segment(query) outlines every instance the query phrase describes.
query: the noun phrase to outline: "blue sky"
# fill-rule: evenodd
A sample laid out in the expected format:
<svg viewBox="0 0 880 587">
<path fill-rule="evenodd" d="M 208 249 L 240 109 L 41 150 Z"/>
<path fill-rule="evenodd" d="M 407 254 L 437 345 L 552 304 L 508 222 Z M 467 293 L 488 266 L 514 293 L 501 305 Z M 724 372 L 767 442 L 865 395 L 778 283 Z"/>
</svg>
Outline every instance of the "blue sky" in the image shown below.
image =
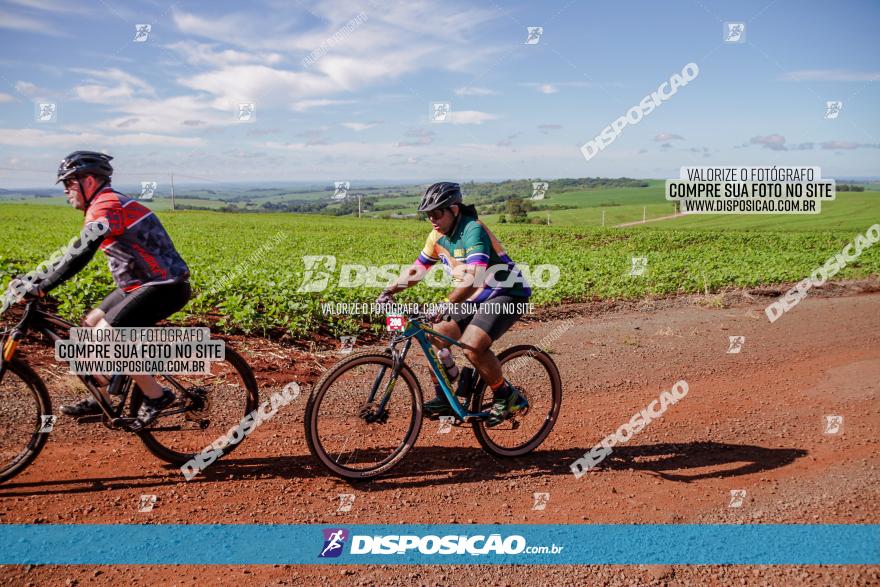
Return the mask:
<svg viewBox="0 0 880 587">
<path fill-rule="evenodd" d="M 514 2 L 345 1 L 161 2 L 2 0 L 0 10 L 0 187 L 50 186 L 60 157 L 74 149 L 102 150 L 114 155 L 119 183 L 156 180 L 174 171 L 182 182 L 452 180 L 602 176 L 676 177 L 682 165 L 819 165 L 826 177 L 880 175 L 880 57 L 880 4 L 873 1 L 803 2 L 795 0 L 722 1 Z M 691 61 L 700 66 L 699 76 L 635 125 L 627 126 L 612 144 L 587 162 L 578 148 Z M 745 43 L 727 44 L 721 40 L 724 21 L 746 22 Z M 428 116 L 433 102 L 451 102 L 451 120 L 432 123 Z M 57 119 L 46 123 L 35 120 L 35 103 L 57 103 Z M 256 119 L 248 123 L 237 119 L 240 103 L 255 103 Z M 831 99 L 844 104 L 837 119 L 825 119 L 825 103 Z M 538 44 L 525 44 L 528 26 L 544 27 Z M 136 24 L 151 24 L 146 42 L 134 42 Z"/>
</svg>

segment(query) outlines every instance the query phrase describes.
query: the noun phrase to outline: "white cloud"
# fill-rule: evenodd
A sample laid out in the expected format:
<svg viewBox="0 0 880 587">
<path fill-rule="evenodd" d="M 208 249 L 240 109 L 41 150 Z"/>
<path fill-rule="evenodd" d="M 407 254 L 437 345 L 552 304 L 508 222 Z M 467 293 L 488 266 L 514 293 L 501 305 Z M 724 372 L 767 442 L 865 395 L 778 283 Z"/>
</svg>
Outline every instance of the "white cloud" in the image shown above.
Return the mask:
<svg viewBox="0 0 880 587">
<path fill-rule="evenodd" d="M 842 69 L 832 69 L 830 70 L 800 70 L 784 73 L 779 78 L 785 81 L 880 81 L 880 72 L 860 72 Z"/>
<path fill-rule="evenodd" d="M 479 125 L 484 122 L 497 119 L 498 116 L 484 112 L 476 111 L 453 111 L 449 113 L 452 124 L 463 125 Z"/>
<path fill-rule="evenodd" d="M 17 81 L 14 85 L 15 91 L 29 98 L 36 98 L 46 96 L 46 90 L 45 90 L 30 82 L 24 81 Z"/>
<path fill-rule="evenodd" d="M 173 9 L 172 20 L 183 34 L 204 37 L 237 48 L 221 50 L 215 45 L 189 41 L 171 44 L 168 48 L 180 54 L 189 64 L 207 66 L 208 70 L 179 77 L 177 81 L 183 86 L 212 94 L 216 104 L 234 102 L 247 97 L 254 102 L 274 106 L 301 105 L 304 100 L 329 100 L 374 85 L 387 83 L 410 73 L 431 68 L 462 71 L 500 51 L 500 47 L 487 46 L 482 35 L 485 22 L 498 16 L 492 11 L 458 6 L 438 11 L 434 3 L 423 0 L 364 9 L 358 2 L 342 0 L 338 2 L 311 2 L 292 18 L 278 18 L 275 10 L 244 15 L 203 16 Z M 300 66 L 301 59 L 322 46 L 327 51 L 306 69 Z M 363 11 L 367 18 L 351 30 L 342 28 Z M 305 26 L 321 18 L 321 25 Z M 284 67 L 285 59 L 290 59 L 290 66 Z"/>
<path fill-rule="evenodd" d="M 138 94 L 150 96 L 156 95 L 153 89 L 146 81 L 115 68 L 105 70 L 75 69 L 71 70 L 88 76 L 84 84 L 76 86 L 73 90 L 74 94 L 79 100 L 90 103 L 110 105 L 130 101 Z"/>
<path fill-rule="evenodd" d="M 665 132 L 661 132 L 654 137 L 654 140 L 660 142 L 667 142 L 673 140 L 685 140 L 681 135 Z"/>
<path fill-rule="evenodd" d="M 783 135 L 776 134 L 771 135 L 757 136 L 750 138 L 750 144 L 756 144 L 761 145 L 765 148 L 777 151 L 786 150 L 786 139 Z"/>
<path fill-rule="evenodd" d="M 494 95 L 498 93 L 488 88 L 469 86 L 465 86 L 455 90 L 455 94 L 461 96 L 479 96 Z"/>
<path fill-rule="evenodd" d="M 833 140 L 821 143 L 820 145 L 822 149 L 831 150 L 851 150 L 863 148 L 876 149 L 880 148 L 880 144 L 862 143 L 858 143 L 850 141 L 845 141 Z"/>
<path fill-rule="evenodd" d="M 59 0 L 7 0 L 8 2 L 33 9 L 49 11 L 55 13 L 77 13 L 84 14 L 88 12 L 81 7 L 73 5 L 72 3 Z"/>
<path fill-rule="evenodd" d="M 198 66 L 226 67 L 236 65 L 258 63 L 273 65 L 279 63 L 284 59 L 281 54 L 273 52 L 266 53 L 260 52 L 248 52 L 231 49 L 218 49 L 216 45 L 189 41 L 183 41 L 167 45 L 166 48 L 180 54 L 188 64 Z"/>
<path fill-rule="evenodd" d="M 152 133 L 171 133 L 191 130 L 199 127 L 235 124 L 235 117 L 238 110 L 237 104 L 230 104 L 225 108 L 218 107 L 201 97 L 184 95 L 161 99 L 139 99 L 118 104 L 114 108 L 120 115 L 101 124 L 112 129 Z M 259 112 L 259 103 L 256 110 Z"/>
<path fill-rule="evenodd" d="M 347 122 L 341 123 L 342 126 L 356 132 L 359 132 L 373 128 L 381 124 L 377 121 L 367 123 L 355 122 Z"/>
<path fill-rule="evenodd" d="M 605 88 L 619 86 L 623 85 L 619 82 L 606 82 L 602 83 L 590 81 L 567 81 L 565 82 L 545 82 L 539 83 L 533 82 L 529 82 L 518 84 L 523 86 L 535 88 L 538 92 L 546 94 L 552 94 L 560 92 L 560 88 L 567 87 Z"/>
<path fill-rule="evenodd" d="M 413 140 L 408 140 L 402 141 L 397 144 L 398 147 L 417 147 L 430 145 L 434 142 L 435 132 L 422 128 L 414 128 L 409 130 L 405 134 L 405 136 Z"/>
<path fill-rule="evenodd" d="M 172 7 L 172 20 L 179 30 L 190 35 L 194 35 L 228 43 L 247 45 L 249 40 L 258 32 L 254 30 L 251 25 L 255 23 L 255 14 L 229 14 L 222 16 L 213 15 L 209 17 L 202 17 L 198 15 L 181 11 L 176 7 Z"/>
<path fill-rule="evenodd" d="M 131 146 L 154 145 L 177 146 L 196 146 L 204 143 L 202 138 L 191 138 L 145 133 L 110 135 L 103 133 L 62 133 L 46 131 L 38 129 L 7 129 L 0 129 L 0 144 L 5 145 L 33 147 L 57 147 L 74 148 L 85 144 L 92 145 L 92 149 L 99 150 L 105 146 Z"/>
<path fill-rule="evenodd" d="M 325 96 L 339 89 L 333 81 L 326 77 L 307 72 L 299 72 L 277 69 L 263 65 L 247 64 L 216 69 L 192 76 L 178 78 L 178 83 L 187 87 L 209 93 L 215 97 L 215 104 L 232 104 L 240 102 L 251 102 L 273 106 L 281 106 L 293 103 L 298 99 Z"/>
<path fill-rule="evenodd" d="M 368 143 L 351 140 L 317 145 L 308 145 L 303 142 L 289 143 L 279 142 L 265 143 L 253 148 L 262 148 L 283 158 L 284 162 L 279 167 L 293 176 L 313 178 L 316 169 L 320 169 L 320 176 L 325 178 L 348 177 L 353 169 L 358 169 L 358 176 L 365 179 L 376 178 L 399 179 L 419 177 L 429 178 L 446 177 L 464 181 L 474 178 L 519 176 L 524 168 L 535 170 L 534 162 L 551 162 L 555 173 L 573 173 L 583 163 L 576 158 L 580 153 L 575 145 L 526 144 L 516 149 L 500 147 L 492 143 L 443 144 L 438 142 L 430 146 L 430 155 L 420 153 L 409 146 L 386 142 Z M 259 170 L 255 177 L 267 177 L 267 171 Z M 549 175 L 542 170 L 534 173 Z"/>
<path fill-rule="evenodd" d="M 285 142 L 269 141 L 260 144 L 261 148 L 305 154 L 310 153 L 320 157 L 330 155 L 349 166 L 366 161 L 385 161 L 394 156 L 411 157 L 413 151 L 395 143 L 369 143 L 349 141 L 311 145 L 306 142 Z M 457 160 L 465 150 L 480 154 L 481 165 L 485 163 L 487 157 L 493 161 L 501 159 L 512 160 L 527 157 L 531 154 L 576 160 L 577 150 L 568 145 L 527 145 L 515 152 L 490 143 L 465 143 L 453 145 L 434 144 L 431 151 L 431 159 L 449 157 Z M 467 153 L 466 158 L 473 159 L 473 153 Z M 302 165 L 313 165 L 304 159 Z"/>
<path fill-rule="evenodd" d="M 45 34 L 53 36 L 71 36 L 68 34 L 64 33 L 51 24 L 45 19 L 33 18 L 26 16 L 5 11 L 0 11 L 0 28 L 28 32 Z"/>
<path fill-rule="evenodd" d="M 16 99 L 12 95 L 4 93 L 0 93 L 0 103 L 9 102 L 13 101 Z"/>
<path fill-rule="evenodd" d="M 322 99 L 311 99 L 307 100 L 303 100 L 295 102 L 290 106 L 294 111 L 301 112 L 317 108 L 336 105 L 356 103 L 356 100 L 344 100 Z"/>
<path fill-rule="evenodd" d="M 186 95 L 158 98 L 153 87 L 143 79 L 116 68 L 101 70 L 79 69 L 72 70 L 86 76 L 85 82 L 73 88 L 74 97 L 84 102 L 106 106 L 111 114 L 111 118 L 103 120 L 81 130 L 107 129 L 113 131 L 165 134 L 169 133 L 190 132 L 194 129 L 212 126 L 234 124 L 237 102 L 216 103 L 206 96 Z"/>
</svg>

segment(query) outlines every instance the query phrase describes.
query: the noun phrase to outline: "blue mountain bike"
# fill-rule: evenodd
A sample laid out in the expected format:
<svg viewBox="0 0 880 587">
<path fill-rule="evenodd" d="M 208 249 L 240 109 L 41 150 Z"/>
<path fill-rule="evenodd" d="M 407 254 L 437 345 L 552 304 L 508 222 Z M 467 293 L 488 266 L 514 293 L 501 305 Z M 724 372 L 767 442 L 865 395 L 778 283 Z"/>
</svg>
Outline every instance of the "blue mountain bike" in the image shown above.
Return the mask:
<svg viewBox="0 0 880 587">
<path fill-rule="evenodd" d="M 484 426 L 493 398 L 484 381 L 469 367 L 462 369 L 457 391 L 453 387 L 428 337 L 431 336 L 463 349 L 463 344 L 433 330 L 426 324 L 426 315 L 407 315 L 404 331 L 395 334 L 384 352 L 368 351 L 351 355 L 330 369 L 315 386 L 306 405 L 304 420 L 307 443 L 312 454 L 331 473 L 349 480 L 367 480 L 385 473 L 400 462 L 413 447 L 421 429 L 423 417 L 423 395 L 417 375 L 405 361 L 414 339 L 418 342 L 453 411 L 453 416 L 444 416 L 450 425 L 471 426 L 482 449 L 497 457 L 518 457 L 534 451 L 549 435 L 559 415 L 562 397 L 562 385 L 558 369 L 548 353 L 533 345 L 519 345 L 506 349 L 498 355 L 505 378 L 519 389 L 527 399 L 530 407 L 517 413 L 510 419 L 492 428 Z"/>
</svg>

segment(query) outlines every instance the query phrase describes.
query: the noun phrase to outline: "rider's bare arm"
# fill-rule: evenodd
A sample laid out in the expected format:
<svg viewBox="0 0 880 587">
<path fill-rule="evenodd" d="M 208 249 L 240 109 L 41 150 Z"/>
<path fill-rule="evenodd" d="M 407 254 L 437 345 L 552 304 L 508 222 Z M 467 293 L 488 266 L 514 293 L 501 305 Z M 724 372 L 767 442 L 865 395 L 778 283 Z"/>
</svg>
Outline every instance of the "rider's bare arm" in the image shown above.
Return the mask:
<svg viewBox="0 0 880 587">
<path fill-rule="evenodd" d="M 464 302 L 469 300 L 483 288 L 473 285 L 477 278 L 478 265 L 461 265 L 453 273 L 453 279 L 455 286 L 448 296 L 448 300 L 455 303 Z"/>
<path fill-rule="evenodd" d="M 429 268 L 417 262 L 402 271 L 397 278 L 393 281 L 385 288 L 385 292 L 393 295 L 417 284 L 424 278 Z"/>
</svg>

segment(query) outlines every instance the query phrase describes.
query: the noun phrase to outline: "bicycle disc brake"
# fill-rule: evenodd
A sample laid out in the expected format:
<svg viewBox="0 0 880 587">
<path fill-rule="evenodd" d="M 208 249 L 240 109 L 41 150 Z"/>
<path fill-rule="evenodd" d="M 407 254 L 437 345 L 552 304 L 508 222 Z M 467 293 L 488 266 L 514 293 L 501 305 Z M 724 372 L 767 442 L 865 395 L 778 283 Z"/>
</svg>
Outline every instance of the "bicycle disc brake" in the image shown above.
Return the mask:
<svg viewBox="0 0 880 587">
<path fill-rule="evenodd" d="M 378 423 L 382 424 L 387 423 L 389 415 L 388 409 L 383 409 L 379 414 L 379 406 L 374 402 L 369 402 L 360 407 L 359 417 L 368 423 Z"/>
</svg>

